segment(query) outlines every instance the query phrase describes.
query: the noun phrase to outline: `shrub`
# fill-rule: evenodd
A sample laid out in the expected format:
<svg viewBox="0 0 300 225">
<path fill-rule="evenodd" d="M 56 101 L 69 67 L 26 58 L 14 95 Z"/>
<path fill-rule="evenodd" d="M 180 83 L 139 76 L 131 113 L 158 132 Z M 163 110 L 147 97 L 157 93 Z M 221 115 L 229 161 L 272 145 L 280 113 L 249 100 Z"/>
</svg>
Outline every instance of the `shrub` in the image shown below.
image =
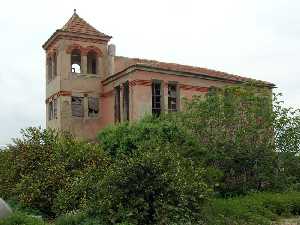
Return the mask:
<svg viewBox="0 0 300 225">
<path fill-rule="evenodd" d="M 91 210 L 91 215 L 97 215 L 103 218 L 105 224 L 112 224 L 126 222 L 134 224 L 169 224 L 173 223 L 184 224 L 191 222 L 200 222 L 202 209 L 209 195 L 209 189 L 202 179 L 203 170 L 198 168 L 193 168 L 191 161 L 182 158 L 178 153 L 167 148 L 160 148 L 149 151 L 149 150 L 132 153 L 132 157 L 125 157 L 117 161 L 109 168 L 104 177 L 97 185 L 95 198 L 90 202 Z"/>
<path fill-rule="evenodd" d="M 213 199 L 210 204 L 210 206 L 205 209 L 205 220 L 206 224 L 211 225 L 218 225 L 241 224 L 254 225 L 258 224 L 263 225 L 268 225 L 272 222 L 283 216 L 298 216 L 300 213 L 300 192 L 274 193 L 267 193 L 261 192 L 263 193 L 250 194 L 250 195 L 231 198 L 225 199 Z"/>
<path fill-rule="evenodd" d="M 13 178 L 16 177 L 16 172 L 13 168 L 13 161 L 11 160 L 12 156 L 12 152 L 7 149 L 3 149 L 5 150 L 0 150 L 0 197 L 7 199 L 8 198 L 14 195 L 13 187 L 15 187 L 18 180 Z"/>
<path fill-rule="evenodd" d="M 195 96 L 191 101 L 186 103 L 186 110 L 181 117 L 181 124 L 193 133 L 199 142 L 199 147 L 204 153 L 202 158 L 205 166 L 214 168 L 220 170 L 224 175 L 217 190 L 226 195 L 244 194 L 248 192 L 272 188 L 272 183 L 277 175 L 279 167 L 274 143 L 273 124 L 274 118 L 272 112 L 272 102 L 270 89 L 259 88 L 255 85 L 247 85 L 240 87 L 236 86 L 232 87 L 226 87 L 222 89 L 212 89 L 204 99 L 203 96 Z"/>
<path fill-rule="evenodd" d="M 59 133 L 53 130 L 43 130 L 39 128 L 29 128 L 22 131 L 22 138 L 14 140 L 14 144 L 9 147 L 9 160 L 13 163 L 8 167 L 12 172 L 7 180 L 11 181 L 10 186 L 19 201 L 26 206 L 33 208 L 37 208 L 47 215 L 52 216 L 61 209 L 72 209 L 77 207 L 81 197 L 80 195 L 75 198 L 67 198 L 68 202 L 56 200 L 57 194 L 62 190 L 69 187 L 69 184 L 73 182 L 89 169 L 96 168 L 102 169 L 107 165 L 108 161 L 104 154 L 98 145 L 79 140 L 67 133 Z M 55 212 L 53 208 L 54 202 L 60 202 L 55 207 Z"/>
<path fill-rule="evenodd" d="M 14 213 L 10 216 L 3 219 L 0 219 L 0 225 L 46 225 L 46 223 L 40 218 L 36 218 L 38 217 L 31 216 L 27 214 L 19 212 L 15 212 L 17 213 Z"/>
<path fill-rule="evenodd" d="M 158 118 L 148 116 L 137 122 L 123 123 L 106 128 L 97 135 L 97 138 L 100 143 L 103 150 L 109 153 L 113 157 L 128 156 L 139 148 L 149 147 L 150 144 L 154 148 L 158 146 L 169 144 L 175 147 L 180 146 L 180 153 L 186 157 L 194 159 L 201 157 L 201 152 L 198 151 L 198 146 L 195 138 L 175 122 L 175 117 L 170 116 L 166 116 Z"/>
<path fill-rule="evenodd" d="M 101 221 L 101 219 L 94 217 L 88 217 L 88 215 L 84 212 L 78 212 L 76 213 L 69 213 L 65 215 L 61 216 L 55 221 L 55 225 L 104 225 Z"/>
</svg>

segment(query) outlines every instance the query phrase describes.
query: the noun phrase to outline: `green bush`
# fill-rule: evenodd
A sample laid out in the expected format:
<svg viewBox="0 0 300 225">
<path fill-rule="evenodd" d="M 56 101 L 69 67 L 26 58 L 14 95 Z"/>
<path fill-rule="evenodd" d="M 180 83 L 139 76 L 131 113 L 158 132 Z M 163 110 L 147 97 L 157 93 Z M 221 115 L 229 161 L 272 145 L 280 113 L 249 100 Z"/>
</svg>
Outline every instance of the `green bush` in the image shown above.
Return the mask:
<svg viewBox="0 0 300 225">
<path fill-rule="evenodd" d="M 198 145 L 195 138 L 182 127 L 176 123 L 176 118 L 171 116 L 166 116 L 158 118 L 148 116 L 137 122 L 123 123 L 105 128 L 97 135 L 97 138 L 100 143 L 103 150 L 109 153 L 113 157 L 128 156 L 139 148 L 149 147 L 149 145 L 154 148 L 158 146 L 169 144 L 175 147 L 180 146 L 179 150 L 181 154 L 192 159 L 201 158 L 201 153 L 198 149 Z"/>
<path fill-rule="evenodd" d="M 8 152 L 8 160 L 4 162 L 11 172 L 4 178 L 8 187 L 12 190 L 12 196 L 7 196 L 10 198 L 16 198 L 24 205 L 32 208 L 36 208 L 46 215 L 53 216 L 58 212 L 71 209 L 77 208 L 84 197 L 79 191 L 77 196 L 68 198 L 64 198 L 63 193 L 58 196 L 62 199 L 57 199 L 58 193 L 63 192 L 67 195 L 69 192 L 68 188 L 88 170 L 105 168 L 109 161 L 98 145 L 79 140 L 67 133 L 59 133 L 53 130 L 43 130 L 39 128 L 29 128 L 22 131 L 22 138 L 14 140 L 14 144 L 9 147 Z"/>
<path fill-rule="evenodd" d="M 55 221 L 55 225 L 104 225 L 99 218 L 95 217 L 88 217 L 88 215 L 84 212 L 79 212 L 75 213 L 69 213 L 65 215 L 61 216 Z"/>
<path fill-rule="evenodd" d="M 31 216 L 27 214 L 19 212 L 15 212 L 17 213 L 14 213 L 10 216 L 3 219 L 0 219 L 0 225 L 45 225 L 48 223 L 46 223 L 40 218 L 36 218 L 38 217 Z"/>
<path fill-rule="evenodd" d="M 196 137 L 199 144 L 199 148 L 204 153 L 202 159 L 205 166 L 219 170 L 224 174 L 216 190 L 225 196 L 243 194 L 254 191 L 268 190 L 273 187 L 273 183 L 276 179 L 279 169 L 278 159 L 275 151 L 273 127 L 274 117 L 272 110 L 272 97 L 269 89 L 259 88 L 255 85 L 226 87 L 221 89 L 212 89 L 204 99 L 203 96 L 194 96 L 193 99 L 186 104 L 186 111 L 180 115 L 181 119 L 181 125 L 191 132 Z"/>
<path fill-rule="evenodd" d="M 264 225 L 268 225 L 280 217 L 293 216 L 298 216 L 300 213 L 300 192 L 274 193 L 265 193 L 261 192 L 263 193 L 251 194 L 243 197 L 243 196 L 232 198 L 224 199 L 226 198 L 213 199 L 211 202 L 209 207 L 205 208 L 205 220 L 206 224 L 211 225 L 229 225 L 233 224 L 250 225 L 258 225 L 256 224 Z"/>
<path fill-rule="evenodd" d="M 18 180 L 13 178 L 17 177 L 16 172 L 16 170 L 12 169 L 13 167 L 13 163 L 15 163 L 11 160 L 12 156 L 12 152 L 7 149 L 3 149 L 5 150 L 0 150 L 0 197 L 7 199 L 8 198 L 14 195 L 14 188 L 12 187 L 15 187 L 18 181 Z"/>
<path fill-rule="evenodd" d="M 203 170 L 198 168 L 194 168 L 190 160 L 187 160 L 180 156 L 176 151 L 161 147 L 157 149 L 148 150 L 132 153 L 131 157 L 126 157 L 118 160 L 109 168 L 102 180 L 100 180 L 95 191 L 95 198 L 90 202 L 91 210 L 91 215 L 97 215 L 104 219 L 105 224 L 113 224 L 125 222 L 136 224 L 187 224 L 191 222 L 201 222 L 202 209 L 209 195 L 210 190 L 203 181 Z"/>
</svg>

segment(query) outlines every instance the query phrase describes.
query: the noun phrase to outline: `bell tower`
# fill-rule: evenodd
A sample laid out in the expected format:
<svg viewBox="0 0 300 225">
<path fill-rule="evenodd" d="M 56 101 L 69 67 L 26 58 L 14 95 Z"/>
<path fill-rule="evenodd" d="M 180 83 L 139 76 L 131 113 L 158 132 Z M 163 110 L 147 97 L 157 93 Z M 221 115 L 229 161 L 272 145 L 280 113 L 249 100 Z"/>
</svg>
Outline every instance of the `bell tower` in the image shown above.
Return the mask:
<svg viewBox="0 0 300 225">
<path fill-rule="evenodd" d="M 74 9 L 74 13 L 67 23 L 60 29 L 56 30 L 43 46 L 43 48 L 46 52 L 46 126 L 52 128 L 71 131 L 74 135 L 90 139 L 94 138 L 99 126 L 101 114 L 101 102 L 100 98 L 102 86 L 101 81 L 109 75 L 113 69 L 113 65 L 111 53 L 114 46 L 108 46 L 111 36 L 105 34 L 97 30 L 78 15 Z"/>
</svg>

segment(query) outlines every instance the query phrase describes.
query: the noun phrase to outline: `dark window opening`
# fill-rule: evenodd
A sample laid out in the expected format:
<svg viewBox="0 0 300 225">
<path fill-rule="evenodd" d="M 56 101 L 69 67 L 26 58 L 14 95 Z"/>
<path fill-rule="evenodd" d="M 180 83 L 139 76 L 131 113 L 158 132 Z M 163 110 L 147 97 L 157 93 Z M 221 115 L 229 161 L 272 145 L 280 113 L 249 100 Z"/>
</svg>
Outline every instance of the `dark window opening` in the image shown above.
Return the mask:
<svg viewBox="0 0 300 225">
<path fill-rule="evenodd" d="M 51 81 L 52 79 L 52 59 L 50 56 L 47 60 L 47 77 L 48 81 Z"/>
<path fill-rule="evenodd" d="M 57 58 L 56 51 L 53 56 L 53 76 L 54 78 L 57 74 Z"/>
<path fill-rule="evenodd" d="M 71 72 L 74 73 L 81 73 L 81 53 L 79 49 L 74 49 L 71 54 Z"/>
<path fill-rule="evenodd" d="M 123 107 L 124 117 L 124 121 L 129 121 L 129 83 L 128 81 L 123 84 Z"/>
<path fill-rule="evenodd" d="M 83 102 L 84 98 L 82 97 L 76 97 L 72 96 L 71 99 L 72 116 L 79 117 L 84 117 L 84 107 Z"/>
<path fill-rule="evenodd" d="M 53 119 L 57 119 L 57 99 L 54 99 L 53 102 Z"/>
<path fill-rule="evenodd" d="M 52 100 L 52 101 L 48 103 L 48 120 L 57 119 L 57 99 L 56 99 Z"/>
<path fill-rule="evenodd" d="M 177 112 L 178 110 L 178 103 L 177 99 L 178 95 L 177 90 L 177 84 L 173 83 L 174 84 L 170 83 L 168 85 L 168 112 Z"/>
<path fill-rule="evenodd" d="M 114 88 L 115 96 L 115 103 L 114 107 L 115 115 L 115 123 L 117 123 L 121 121 L 120 103 L 120 86 L 118 86 Z"/>
<path fill-rule="evenodd" d="M 91 117 L 96 117 L 98 115 L 99 111 L 99 98 L 93 97 L 88 97 L 88 116 Z"/>
<path fill-rule="evenodd" d="M 159 81 L 153 81 L 152 86 L 152 114 L 156 116 L 159 116 L 161 114 L 162 106 L 162 83 Z"/>
<path fill-rule="evenodd" d="M 97 74 L 97 55 L 94 51 L 90 51 L 89 53 L 88 51 L 87 58 L 87 73 L 90 74 Z"/>
<path fill-rule="evenodd" d="M 53 110 L 53 105 L 51 101 L 48 105 L 48 120 L 52 120 Z"/>
</svg>

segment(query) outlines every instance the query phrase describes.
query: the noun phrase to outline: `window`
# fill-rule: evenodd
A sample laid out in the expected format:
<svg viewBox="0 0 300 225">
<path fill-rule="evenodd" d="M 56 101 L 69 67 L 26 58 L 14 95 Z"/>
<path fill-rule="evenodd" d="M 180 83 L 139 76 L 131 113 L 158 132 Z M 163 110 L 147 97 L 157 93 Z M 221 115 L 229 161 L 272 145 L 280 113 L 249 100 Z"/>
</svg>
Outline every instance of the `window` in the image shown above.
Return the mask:
<svg viewBox="0 0 300 225">
<path fill-rule="evenodd" d="M 162 85 L 161 81 L 153 81 L 152 84 L 152 114 L 156 116 L 159 116 L 161 114 L 162 106 Z"/>
<path fill-rule="evenodd" d="M 129 121 L 129 83 L 128 81 L 123 84 L 123 107 L 124 119 L 125 121 Z"/>
<path fill-rule="evenodd" d="M 48 120 L 52 120 L 53 116 L 53 106 L 52 102 L 49 102 L 48 105 Z"/>
<path fill-rule="evenodd" d="M 74 73 L 81 73 L 81 53 L 79 49 L 74 49 L 71 53 L 71 72 Z"/>
<path fill-rule="evenodd" d="M 50 57 L 48 58 L 47 59 L 47 78 L 48 82 L 52 80 L 52 58 Z"/>
<path fill-rule="evenodd" d="M 120 86 L 118 86 L 114 88 L 115 96 L 115 103 L 114 107 L 115 111 L 115 123 L 119 122 L 121 121 L 120 106 Z"/>
<path fill-rule="evenodd" d="M 87 55 L 87 73 L 90 74 L 97 74 L 97 54 L 93 51 L 89 51 Z"/>
<path fill-rule="evenodd" d="M 53 119 L 57 119 L 57 99 L 54 99 L 52 103 L 53 103 Z"/>
<path fill-rule="evenodd" d="M 177 84 L 175 83 L 169 83 L 168 86 L 168 112 L 177 112 L 178 110 L 178 102 L 177 98 L 178 98 L 177 88 Z"/>
<path fill-rule="evenodd" d="M 57 119 L 57 99 L 54 99 L 54 100 L 48 103 L 48 120 Z"/>
<path fill-rule="evenodd" d="M 54 52 L 53 57 L 53 76 L 54 78 L 57 74 L 57 57 L 56 52 Z"/>
<path fill-rule="evenodd" d="M 71 98 L 71 102 L 72 116 L 79 117 L 83 117 L 84 115 L 84 107 L 83 102 L 84 98 L 82 97 L 76 97 L 72 96 Z"/>
<path fill-rule="evenodd" d="M 95 97 L 88 97 L 88 116 L 91 117 L 97 117 L 99 112 L 99 98 Z"/>
</svg>

